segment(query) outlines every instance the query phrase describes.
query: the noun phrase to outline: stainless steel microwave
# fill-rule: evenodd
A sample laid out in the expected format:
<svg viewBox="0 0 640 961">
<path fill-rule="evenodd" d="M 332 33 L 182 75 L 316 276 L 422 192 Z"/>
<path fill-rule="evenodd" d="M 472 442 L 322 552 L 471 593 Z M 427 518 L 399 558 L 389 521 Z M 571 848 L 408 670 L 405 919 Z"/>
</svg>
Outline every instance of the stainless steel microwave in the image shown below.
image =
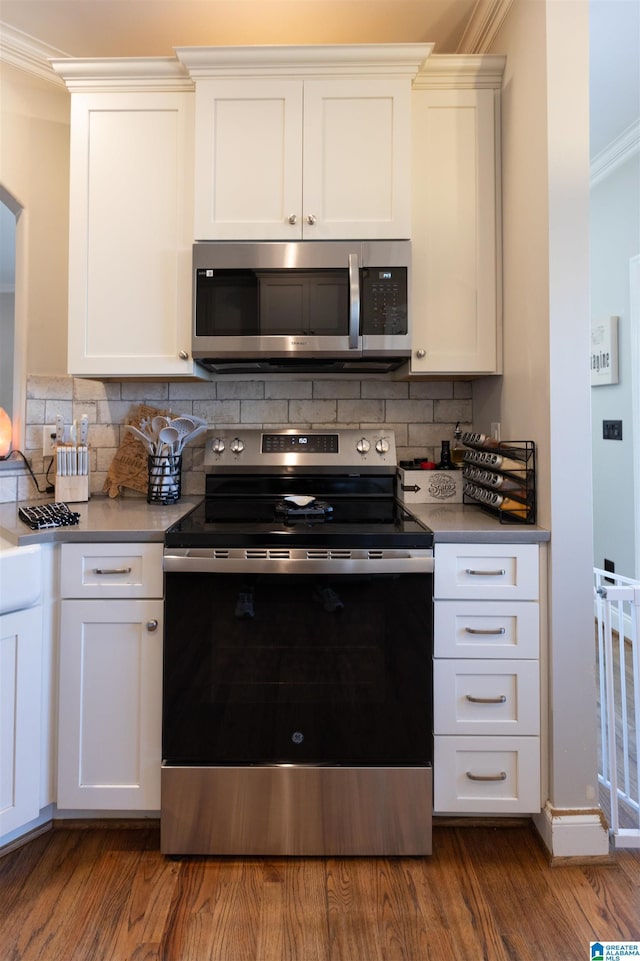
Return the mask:
<svg viewBox="0 0 640 961">
<path fill-rule="evenodd" d="M 303 241 L 297 242 L 200 242 L 193 246 L 193 357 L 213 372 L 303 371 L 382 372 L 396 368 L 410 356 L 410 320 L 409 303 L 411 246 L 409 241 L 372 241 L 342 242 Z"/>
</svg>

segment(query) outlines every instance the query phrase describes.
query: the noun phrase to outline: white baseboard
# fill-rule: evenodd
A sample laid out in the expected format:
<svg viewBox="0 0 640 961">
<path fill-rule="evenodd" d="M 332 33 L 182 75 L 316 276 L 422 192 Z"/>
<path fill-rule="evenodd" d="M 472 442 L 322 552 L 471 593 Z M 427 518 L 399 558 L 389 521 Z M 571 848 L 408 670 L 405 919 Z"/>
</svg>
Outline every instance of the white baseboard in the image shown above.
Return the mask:
<svg viewBox="0 0 640 961">
<path fill-rule="evenodd" d="M 533 815 L 533 821 L 552 858 L 579 857 L 608 857 L 610 852 L 608 825 L 600 808 L 580 809 L 565 809 L 553 808 L 548 801 L 540 813 Z"/>
</svg>

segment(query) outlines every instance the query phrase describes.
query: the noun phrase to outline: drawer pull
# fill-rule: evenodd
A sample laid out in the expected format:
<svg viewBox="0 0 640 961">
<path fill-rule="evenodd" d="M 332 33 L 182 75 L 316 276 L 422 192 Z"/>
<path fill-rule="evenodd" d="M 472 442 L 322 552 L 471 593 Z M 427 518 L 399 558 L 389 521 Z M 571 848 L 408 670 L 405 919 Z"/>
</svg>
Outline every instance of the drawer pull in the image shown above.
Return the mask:
<svg viewBox="0 0 640 961">
<path fill-rule="evenodd" d="M 503 576 L 507 573 L 505 569 L 491 570 L 486 570 L 466 569 L 466 574 L 473 576 Z"/>
<path fill-rule="evenodd" d="M 105 569 L 94 569 L 94 575 L 126 575 L 131 573 L 132 569 L 131 566 L 127 568 Z"/>
<path fill-rule="evenodd" d="M 468 694 L 465 694 L 466 698 L 469 702 L 473 703 L 490 704 L 494 704 L 505 703 L 507 699 L 505 695 L 502 695 L 494 697 L 479 697 Z"/>
<path fill-rule="evenodd" d="M 502 627 L 494 629 L 478 629 L 467 627 L 465 627 L 465 632 L 474 635 L 503 635 L 506 633 L 506 629 Z"/>
<path fill-rule="evenodd" d="M 466 774 L 467 778 L 473 781 L 502 781 L 506 780 L 507 776 L 506 772 L 503 771 L 497 774 L 489 775 L 476 775 L 467 770 Z"/>
<path fill-rule="evenodd" d="M 156 619 L 152 619 L 147 622 L 146 627 L 149 632 L 153 632 L 157 630 L 158 626 L 158 620 Z"/>
</svg>

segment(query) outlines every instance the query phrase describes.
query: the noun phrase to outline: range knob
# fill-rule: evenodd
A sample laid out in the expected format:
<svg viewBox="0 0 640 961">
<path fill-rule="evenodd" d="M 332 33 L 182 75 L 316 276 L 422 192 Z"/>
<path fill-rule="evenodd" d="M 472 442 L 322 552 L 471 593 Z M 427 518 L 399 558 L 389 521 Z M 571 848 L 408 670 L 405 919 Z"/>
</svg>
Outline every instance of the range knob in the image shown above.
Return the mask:
<svg viewBox="0 0 640 961">
<path fill-rule="evenodd" d="M 376 443 L 376 451 L 380 454 L 384 454 L 388 452 L 390 448 L 389 441 L 384 437 L 379 439 Z"/>
<path fill-rule="evenodd" d="M 245 446 L 243 441 L 238 437 L 236 437 L 231 440 L 230 444 L 230 448 L 233 453 L 241 453 L 244 449 Z"/>
<path fill-rule="evenodd" d="M 366 454 L 369 450 L 371 445 L 369 440 L 364 436 L 357 441 L 356 446 L 357 451 L 362 454 Z"/>
<path fill-rule="evenodd" d="M 211 444 L 211 448 L 214 453 L 222 453 L 225 449 L 225 444 L 222 438 L 217 437 L 213 440 Z"/>
</svg>

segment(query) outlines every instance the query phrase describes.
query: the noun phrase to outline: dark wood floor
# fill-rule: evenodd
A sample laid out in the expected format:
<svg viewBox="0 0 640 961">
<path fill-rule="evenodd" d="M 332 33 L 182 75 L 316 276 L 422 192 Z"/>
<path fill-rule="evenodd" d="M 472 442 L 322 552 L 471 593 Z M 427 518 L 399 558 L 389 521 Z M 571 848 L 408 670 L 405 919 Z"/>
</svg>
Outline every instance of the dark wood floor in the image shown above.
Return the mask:
<svg viewBox="0 0 640 961">
<path fill-rule="evenodd" d="M 237 859 L 193 858 L 173 862 L 159 854 L 159 835 L 155 826 L 139 830 L 57 828 L 0 859 L 0 961 L 274 961 L 482 961 L 588 961 L 590 940 L 640 940 L 640 851 L 616 851 L 610 864 L 550 866 L 533 828 L 524 821 L 513 827 L 436 825 L 432 858 L 310 859 Z"/>
</svg>

